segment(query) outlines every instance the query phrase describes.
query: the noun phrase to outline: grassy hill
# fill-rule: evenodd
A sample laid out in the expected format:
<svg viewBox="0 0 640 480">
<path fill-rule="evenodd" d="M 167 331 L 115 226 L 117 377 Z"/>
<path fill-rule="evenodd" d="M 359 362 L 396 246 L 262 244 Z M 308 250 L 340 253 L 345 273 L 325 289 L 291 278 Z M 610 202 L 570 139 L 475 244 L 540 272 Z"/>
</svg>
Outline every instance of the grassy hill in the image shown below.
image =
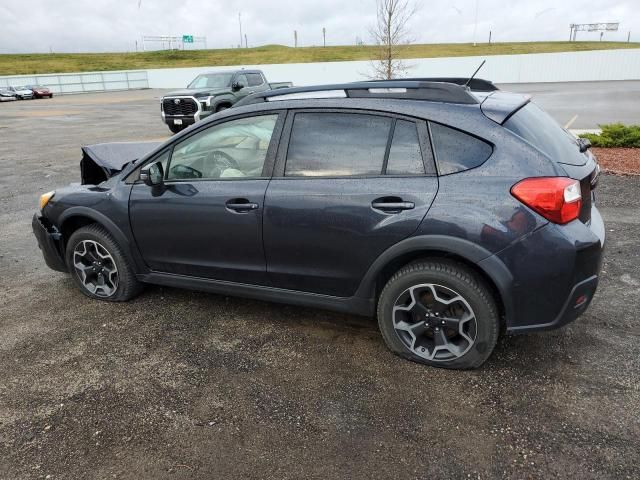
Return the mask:
<svg viewBox="0 0 640 480">
<path fill-rule="evenodd" d="M 216 66 L 254 64 L 295 63 L 359 60 L 367 60 L 373 57 L 377 47 L 371 46 L 293 47 L 277 45 L 268 45 L 259 47 L 244 49 L 229 49 L 178 51 L 161 51 L 130 53 L 29 54 L 0 54 L 0 75 L 120 70 L 177 67 Z M 538 53 L 614 49 L 640 48 L 640 43 L 602 42 L 522 42 L 514 43 L 479 44 L 475 47 L 470 44 L 424 44 L 408 45 L 401 48 L 401 56 L 408 59 L 436 57 Z"/>
</svg>

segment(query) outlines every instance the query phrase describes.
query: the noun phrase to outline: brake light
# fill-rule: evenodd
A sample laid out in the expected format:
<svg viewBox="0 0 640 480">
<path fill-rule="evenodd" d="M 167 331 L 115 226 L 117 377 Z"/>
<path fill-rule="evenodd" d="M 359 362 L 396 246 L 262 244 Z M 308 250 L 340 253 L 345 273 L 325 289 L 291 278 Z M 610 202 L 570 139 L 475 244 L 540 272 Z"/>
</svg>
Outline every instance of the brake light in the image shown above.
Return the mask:
<svg viewBox="0 0 640 480">
<path fill-rule="evenodd" d="M 579 217 L 582 204 L 581 189 L 578 181 L 567 177 L 538 177 L 525 179 L 515 184 L 511 189 L 511 194 L 524 204 L 552 222 L 560 224 L 565 224 Z"/>
</svg>

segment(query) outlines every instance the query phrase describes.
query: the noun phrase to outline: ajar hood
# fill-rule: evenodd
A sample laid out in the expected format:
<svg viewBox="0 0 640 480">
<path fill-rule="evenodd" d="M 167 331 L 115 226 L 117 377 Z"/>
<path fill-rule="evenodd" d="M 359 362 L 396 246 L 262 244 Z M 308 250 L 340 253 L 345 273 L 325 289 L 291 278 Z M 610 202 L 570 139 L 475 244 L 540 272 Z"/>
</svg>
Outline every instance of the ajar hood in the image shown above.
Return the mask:
<svg viewBox="0 0 640 480">
<path fill-rule="evenodd" d="M 120 142 L 116 143 L 107 143 L 83 146 L 82 149 L 82 159 L 80 163 L 81 175 L 81 183 L 97 185 L 123 170 L 126 165 L 135 160 L 141 158 L 152 151 L 162 143 L 160 142 Z"/>
</svg>

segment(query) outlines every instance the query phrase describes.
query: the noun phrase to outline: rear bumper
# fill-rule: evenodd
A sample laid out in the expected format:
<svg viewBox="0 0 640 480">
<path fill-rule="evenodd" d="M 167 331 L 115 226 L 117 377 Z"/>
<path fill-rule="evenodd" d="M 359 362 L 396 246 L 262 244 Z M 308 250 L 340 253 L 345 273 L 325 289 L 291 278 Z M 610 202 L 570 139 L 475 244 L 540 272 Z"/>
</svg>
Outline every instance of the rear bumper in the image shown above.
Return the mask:
<svg viewBox="0 0 640 480">
<path fill-rule="evenodd" d="M 530 325 L 516 326 L 508 328 L 507 331 L 512 334 L 526 333 L 530 332 L 556 329 L 562 327 L 575 320 L 586 311 L 592 300 L 597 288 L 598 282 L 598 276 L 595 275 L 580 282 L 573 287 L 560 313 L 551 322 Z"/>
<path fill-rule="evenodd" d="M 506 324 L 508 333 L 521 333 L 559 328 L 573 321 L 586 311 L 596 292 L 604 254 L 605 242 L 605 228 L 601 217 L 596 207 L 591 208 L 591 220 L 586 225 L 578 220 L 565 225 L 549 224 L 500 252 L 497 255 L 513 275 L 512 302 L 511 312 L 507 312 Z"/>
<path fill-rule="evenodd" d="M 51 269 L 63 272 L 68 272 L 62 253 L 62 236 L 55 227 L 42 216 L 35 214 L 32 220 L 32 228 L 40 249 L 42 252 L 45 262 Z"/>
</svg>

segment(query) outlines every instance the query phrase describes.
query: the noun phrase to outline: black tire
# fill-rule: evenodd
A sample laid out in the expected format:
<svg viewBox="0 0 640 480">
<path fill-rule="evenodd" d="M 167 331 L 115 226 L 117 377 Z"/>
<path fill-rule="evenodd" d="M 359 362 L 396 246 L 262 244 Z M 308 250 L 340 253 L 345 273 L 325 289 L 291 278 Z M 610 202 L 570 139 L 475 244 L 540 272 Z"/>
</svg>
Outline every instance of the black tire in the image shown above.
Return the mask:
<svg viewBox="0 0 640 480">
<path fill-rule="evenodd" d="M 65 259 L 69 272 L 82 293 L 91 298 L 113 302 L 122 302 L 127 301 L 138 295 L 143 290 L 143 285 L 138 281 L 130 264 L 120 247 L 110 234 L 101 226 L 97 224 L 92 224 L 79 229 L 72 234 L 67 243 Z M 99 258 L 101 264 L 97 267 L 99 273 L 101 268 L 116 268 L 115 281 L 111 282 L 109 288 L 113 292 L 108 292 L 95 282 L 94 286 L 98 286 L 97 291 L 92 291 L 90 282 L 83 282 L 80 271 L 74 263 L 74 257 L 78 264 L 82 263 L 82 256 L 77 252 L 83 249 L 83 245 L 89 245 L 96 243 L 110 256 L 111 260 L 103 260 L 103 257 Z M 96 272 L 95 268 L 91 268 L 90 274 L 94 277 L 101 274 Z M 82 267 L 83 270 L 90 270 L 85 266 L 90 262 L 85 262 Z"/>
<path fill-rule="evenodd" d="M 183 130 L 185 127 L 181 125 L 178 125 L 168 124 L 168 127 L 173 134 L 176 134 Z"/>
<path fill-rule="evenodd" d="M 463 264 L 447 260 L 433 259 L 413 263 L 404 267 L 391 277 L 380 294 L 377 312 L 379 327 L 389 349 L 398 355 L 409 360 L 437 367 L 455 369 L 471 369 L 480 367 L 490 356 L 497 342 L 500 326 L 500 318 L 494 297 L 483 279 Z M 451 312 L 433 313 L 438 308 L 457 308 L 465 318 L 470 317 L 463 326 L 453 328 L 439 326 L 441 320 L 444 325 L 444 317 L 452 317 Z M 448 344 L 454 350 L 449 352 L 448 347 L 436 347 L 436 329 L 443 338 L 453 338 Z M 439 300 L 432 300 L 448 293 L 452 294 L 446 300 L 461 298 L 449 306 Z M 413 300 L 424 293 L 434 303 L 428 304 Z M 421 307 L 428 310 L 423 319 Z M 410 326 L 411 333 L 403 328 Z M 436 318 L 432 315 L 443 315 Z"/>
<path fill-rule="evenodd" d="M 224 105 L 220 105 L 215 109 L 216 113 L 227 109 L 231 107 L 229 105 L 223 104 Z"/>
</svg>

